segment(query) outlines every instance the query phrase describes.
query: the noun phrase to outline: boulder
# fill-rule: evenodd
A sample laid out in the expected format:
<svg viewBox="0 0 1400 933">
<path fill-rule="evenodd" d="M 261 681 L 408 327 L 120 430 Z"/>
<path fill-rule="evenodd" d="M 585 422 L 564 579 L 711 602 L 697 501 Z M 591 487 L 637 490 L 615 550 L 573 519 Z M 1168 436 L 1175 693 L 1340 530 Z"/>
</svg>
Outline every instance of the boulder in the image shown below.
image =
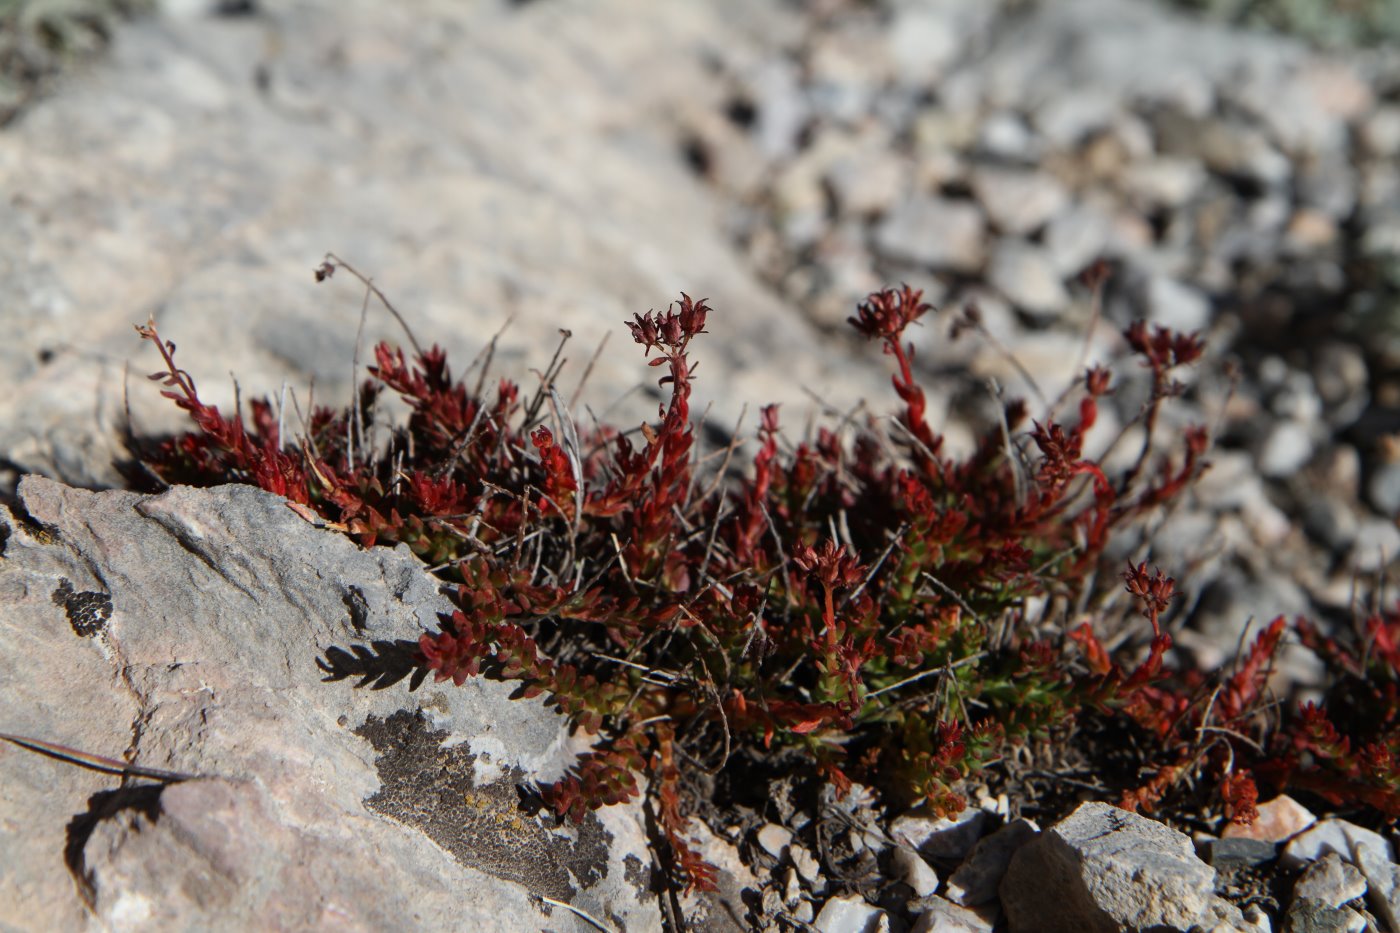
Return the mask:
<svg viewBox="0 0 1400 933">
<path fill-rule="evenodd" d="M 104 928 L 129 930 L 350 929 L 592 929 L 564 904 L 628 930 L 660 930 L 660 911 L 648 883 L 652 865 L 639 806 L 606 808 L 576 827 L 522 811 L 517 785 L 558 776 L 570 760 L 563 720 L 537 700 L 513 702 L 509 685 L 469 679 L 461 688 L 418 681 L 406 660 L 416 637 L 450 609 L 436 582 L 405 548 L 362 550 L 339 533 L 314 528 L 276 497 L 251 487 L 173 488 L 160 495 L 86 491 L 27 476 L 14 505 L 0 516 L 0 669 L 0 730 L 170 774 L 118 776 L 6 744 L 0 747 L 0 843 L 0 927 L 9 930 Z M 358 675 L 361 681 L 322 682 L 334 673 Z"/>
</svg>

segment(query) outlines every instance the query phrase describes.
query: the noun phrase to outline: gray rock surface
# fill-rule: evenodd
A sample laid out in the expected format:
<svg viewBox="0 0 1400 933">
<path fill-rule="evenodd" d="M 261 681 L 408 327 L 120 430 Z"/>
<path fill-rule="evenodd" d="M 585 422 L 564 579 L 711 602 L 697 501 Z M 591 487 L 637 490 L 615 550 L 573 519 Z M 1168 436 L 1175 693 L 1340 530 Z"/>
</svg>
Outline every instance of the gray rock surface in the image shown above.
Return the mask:
<svg viewBox="0 0 1400 933">
<path fill-rule="evenodd" d="M 1084 803 L 1068 817 L 1016 851 L 1000 887 L 1002 903 L 1013 933 L 1021 931 L 1082 931 L 1132 931 L 1158 928 L 1186 930 L 1203 920 L 1212 902 L 1215 871 L 1198 859 L 1187 836 L 1149 819 L 1102 803 Z"/>
<path fill-rule="evenodd" d="M 999 885 L 1016 851 L 1036 837 L 1039 830 L 1034 822 L 1026 819 L 1017 819 L 981 839 L 950 878 L 946 894 L 950 901 L 965 906 L 974 906 L 988 903 L 996 899 Z"/>
<path fill-rule="evenodd" d="M 175 488 L 159 496 L 75 490 L 44 479 L 26 478 L 16 507 L 1 516 L 4 560 L 0 562 L 0 667 L 6 671 L 0 730 L 194 778 L 177 783 L 118 777 L 6 745 L 0 753 L 0 852 L 0 926 L 7 930 L 108 929 L 136 930 L 357 929 L 590 929 L 582 919 L 538 899 L 547 896 L 631 929 L 660 929 L 659 909 L 644 884 L 651 865 L 639 807 L 610 808 L 576 828 L 521 813 L 516 784 L 558 775 L 569 759 L 561 719 L 537 701 L 511 701 L 510 686 L 485 682 L 356 689 L 353 679 L 327 684 L 317 663 L 330 649 L 382 643 L 375 651 L 391 671 L 394 643 L 417 638 L 449 606 L 419 562 L 404 550 L 361 550 L 340 534 L 313 528 L 277 498 L 250 487 Z"/>
<path fill-rule="evenodd" d="M 726 238 L 721 207 L 687 166 L 672 136 L 677 104 L 707 85 L 706 57 L 718 51 L 739 60 L 776 35 L 764 10 L 746 3 L 464 4 L 449 0 L 386 4 L 365 0 L 273 0 L 252 17 L 164 14 L 124 25 L 103 58 L 67 79 L 0 133 L 0 275 L 7 283 L 0 365 L 0 451 L 24 467 L 85 485 L 114 483 L 112 438 L 123 411 L 124 367 L 130 362 L 132 411 L 148 430 L 180 425 L 180 417 L 140 379 L 154 363 L 131 329 L 152 314 L 212 402 L 233 400 L 232 372 L 246 395 L 277 395 L 286 379 L 305 409 L 312 377 L 318 403 L 347 401 L 362 291 L 343 276 L 316 287 L 310 271 L 332 250 L 376 279 L 424 342 L 441 342 L 461 369 L 511 316 L 495 370 L 527 384 L 548 362 L 563 327 L 575 334 L 563 383 L 570 390 L 599 341 L 610 336 L 585 398 L 600 412 L 626 391 L 656 383 L 622 326 L 623 320 L 687 293 L 712 300 L 711 335 L 697 344 L 696 412 L 713 400 L 715 420 L 730 428 L 745 402 L 787 401 L 794 417 L 812 406 L 803 384 L 827 398 L 872 396 L 887 389 L 877 352 L 861 363 L 823 344 L 807 321 L 764 288 Z M 364 340 L 404 339 L 389 314 L 372 312 Z M 611 413 L 629 419 L 655 413 L 644 391 Z M 765 107 L 775 138 L 792 121 Z"/>
</svg>

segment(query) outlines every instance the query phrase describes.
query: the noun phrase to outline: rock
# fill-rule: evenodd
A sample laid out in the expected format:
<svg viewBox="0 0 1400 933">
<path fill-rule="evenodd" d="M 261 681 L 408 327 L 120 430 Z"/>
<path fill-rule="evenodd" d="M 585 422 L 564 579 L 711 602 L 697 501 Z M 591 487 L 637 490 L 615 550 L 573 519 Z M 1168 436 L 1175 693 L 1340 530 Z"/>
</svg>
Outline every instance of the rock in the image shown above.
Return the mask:
<svg viewBox="0 0 1400 933">
<path fill-rule="evenodd" d="M 850 154 L 833 159 L 827 170 L 826 179 L 836 202 L 837 210 L 844 216 L 865 217 L 885 213 L 910 186 L 912 172 L 910 163 L 906 158 L 893 152 L 889 144 L 881 139 L 854 148 Z"/>
<path fill-rule="evenodd" d="M 980 840 L 965 860 L 949 879 L 946 895 L 949 900 L 960 905 L 970 907 L 988 903 L 996 899 L 998 887 L 1014 854 L 1018 848 L 1035 837 L 1040 831 L 1034 822 L 1026 819 L 1017 819 Z"/>
<path fill-rule="evenodd" d="M 1260 471 L 1265 477 L 1278 478 L 1292 475 L 1308 463 L 1314 452 L 1312 433 L 1306 424 L 1290 420 L 1272 423 L 1260 447 L 1257 457 Z"/>
<path fill-rule="evenodd" d="M 1334 553 L 1343 553 L 1354 544 L 1360 525 L 1355 509 L 1344 500 L 1328 493 L 1322 493 L 1303 503 L 1302 519 L 1305 529 Z"/>
<path fill-rule="evenodd" d="M 1346 141 L 1348 125 L 1371 108 L 1374 97 L 1370 85 L 1350 64 L 1341 60 L 1316 57 L 1302 62 L 1285 75 L 1258 75 L 1255 79 L 1237 83 L 1228 88 L 1231 97 L 1267 127 L 1274 138 L 1286 149 L 1295 154 L 1304 155 L 1340 148 Z"/>
<path fill-rule="evenodd" d="M 1324 212 L 1309 208 L 1302 208 L 1295 211 L 1290 218 L 1285 230 L 1282 244 L 1292 256 L 1307 257 L 1325 249 L 1336 243 L 1341 232 L 1338 223 Z"/>
<path fill-rule="evenodd" d="M 775 859 L 781 859 L 786 852 L 794 834 L 785 827 L 770 823 L 761 828 L 757 834 L 757 840 L 761 848 Z"/>
<path fill-rule="evenodd" d="M 1378 107 L 1361 122 L 1358 128 L 1358 139 L 1366 154 L 1378 159 L 1395 159 L 1400 156 L 1400 105 L 1391 104 Z"/>
<path fill-rule="evenodd" d="M 1214 868 L 1220 871 L 1260 865 L 1273 860 L 1278 857 L 1278 847 L 1276 843 L 1260 839 L 1244 837 L 1235 837 L 1209 840 L 1205 847 L 1205 859 Z"/>
<path fill-rule="evenodd" d="M 917 195 L 897 204 L 876 228 L 874 241 L 877 252 L 884 258 L 959 272 L 974 272 L 981 268 L 985 254 L 985 230 L 981 213 L 974 204 Z"/>
<path fill-rule="evenodd" d="M 1160 116 L 1157 127 L 1163 153 L 1201 159 L 1209 169 L 1224 176 L 1246 180 L 1265 189 L 1276 189 L 1286 184 L 1292 173 L 1292 167 L 1287 157 L 1271 144 L 1262 132 L 1246 125 L 1213 119 L 1202 121 L 1191 120 L 1176 114 L 1167 113 Z"/>
<path fill-rule="evenodd" d="M 770 159 L 789 156 L 795 151 L 798 138 L 809 117 L 809 107 L 802 92 L 798 71 L 792 64 L 780 59 L 769 59 L 752 76 L 750 86 L 754 99 L 756 118 L 755 135 L 761 152 Z"/>
<path fill-rule="evenodd" d="M 1369 372 L 1365 358 L 1358 346 L 1339 342 L 1330 342 L 1321 346 L 1316 353 L 1310 370 L 1315 388 L 1323 406 L 1324 417 L 1335 431 L 1349 426 L 1359 417 L 1369 402 Z"/>
<path fill-rule="evenodd" d="M 1070 298 L 1052 261 L 1044 250 L 1026 241 L 1002 239 L 995 245 L 987 272 L 987 281 L 1018 307 L 1038 318 L 1056 317 L 1068 306 Z"/>
<path fill-rule="evenodd" d="M 1400 531 L 1393 518 L 1362 520 L 1346 562 L 1350 568 L 1361 573 L 1372 573 L 1382 570 L 1395 560 L 1400 551 Z"/>
<path fill-rule="evenodd" d="M 970 179 L 972 190 L 993 224 L 1001 233 L 1016 236 L 1025 236 L 1038 229 L 1065 208 L 1069 201 L 1067 191 L 1054 177 L 1043 171 L 1023 170 L 984 166 L 973 170 Z"/>
<path fill-rule="evenodd" d="M 927 858 L 938 859 L 963 860 L 982 836 L 988 816 L 983 809 L 969 807 L 953 818 L 904 815 L 894 820 L 890 827 L 890 834 L 898 844 L 911 847 Z"/>
<path fill-rule="evenodd" d="M 921 90 L 939 79 L 959 53 L 964 34 L 946 9 L 905 6 L 897 11 L 887 30 L 890 57 L 900 84 Z"/>
<path fill-rule="evenodd" d="M 890 926 L 888 914 L 869 904 L 860 895 L 848 895 L 827 900 L 813 922 L 814 927 L 822 933 L 888 933 Z"/>
<path fill-rule="evenodd" d="M 1197 160 L 1177 157 L 1159 157 L 1148 161 L 1134 163 L 1122 173 L 1121 183 L 1124 191 L 1139 209 L 1147 211 L 1165 208 L 1172 209 L 1181 207 L 1194 197 L 1206 180 L 1206 172 Z"/>
<path fill-rule="evenodd" d="M 1311 863 L 1294 886 L 1294 896 L 1298 898 L 1310 898 L 1336 908 L 1364 895 L 1367 889 L 1366 879 L 1356 867 L 1346 862 L 1335 852 L 1329 852 L 1320 859 Z"/>
<path fill-rule="evenodd" d="M 1362 933 L 1367 927 L 1365 918 L 1350 908 L 1334 908 L 1320 901 L 1305 897 L 1297 897 L 1290 905 L 1285 919 L 1284 933 Z"/>
<path fill-rule="evenodd" d="M 1381 464 L 1373 471 L 1366 484 L 1367 497 L 1372 506 L 1383 516 L 1400 516 L 1400 462 Z"/>
<path fill-rule="evenodd" d="M 89 923 L 123 929 L 498 928 L 504 916 L 519 926 L 585 930 L 586 922 L 555 907 L 547 919 L 535 895 L 548 896 L 639 930 L 660 930 L 662 917 L 644 879 L 650 862 L 641 810 L 631 805 L 600 810 L 575 829 L 521 813 L 517 783 L 556 776 L 569 761 L 562 719 L 538 701 L 511 701 L 509 685 L 480 680 L 410 689 L 404 655 L 450 605 L 408 548 L 362 550 L 341 534 L 312 527 L 276 497 L 248 486 L 176 487 L 159 496 L 78 490 L 29 476 L 18 487 L 24 521 L 3 514 L 5 558 L 0 567 L 0 661 L 7 673 L 6 730 L 197 777 L 177 784 L 118 778 L 14 750 L 0 756 L 0 848 L 7 856 L 0 882 L 0 927 L 79 929 Z M 376 659 L 384 689 L 357 689 L 351 681 L 326 683 L 317 664 L 361 644 Z M 60 691 L 64 703 L 35 702 Z"/>
<path fill-rule="evenodd" d="M 1053 148 L 1061 150 L 1072 150 L 1086 138 L 1111 126 L 1121 113 L 1122 101 L 1112 90 L 1085 85 L 1077 93 L 1050 97 L 1037 107 L 1032 116 L 1033 125 Z"/>
<path fill-rule="evenodd" d="M 825 887 L 817 883 L 820 877 L 820 866 L 817 860 L 805 847 L 798 845 L 792 845 L 789 849 L 789 855 L 798 873 L 807 883 L 815 888 Z"/>
<path fill-rule="evenodd" d="M 1302 205 L 1319 213 L 1337 223 L 1344 223 L 1357 207 L 1358 193 L 1358 179 L 1345 150 L 1333 149 L 1302 162 L 1301 169 L 1295 176 L 1298 200 Z"/>
<path fill-rule="evenodd" d="M 994 925 L 978 913 L 952 903 L 942 897 L 934 896 L 925 900 L 925 905 L 910 929 L 910 933 L 992 933 Z"/>
<path fill-rule="evenodd" d="M 1393 859 L 1393 851 L 1390 843 L 1379 834 L 1338 818 L 1317 821 L 1311 828 L 1289 841 L 1283 852 L 1283 864 L 1290 868 L 1296 868 L 1334 852 L 1346 859 L 1354 861 L 1361 850 L 1368 850 L 1378 857 L 1387 860 Z"/>
<path fill-rule="evenodd" d="M 1051 219 L 1044 233 L 1043 246 L 1062 279 L 1076 275 L 1102 256 L 1114 253 L 1114 222 L 1111 214 L 1093 200 L 1074 203 Z"/>
<path fill-rule="evenodd" d="M 941 881 L 935 871 L 917 852 L 899 845 L 891 855 L 891 864 L 895 877 L 909 886 L 919 898 L 928 897 L 936 892 Z"/>
<path fill-rule="evenodd" d="M 1165 275 L 1155 274 L 1148 276 L 1143 284 L 1142 299 L 1147 319 L 1152 323 L 1183 332 L 1204 330 L 1210 322 L 1211 306 L 1209 298 L 1197 289 Z"/>
<path fill-rule="evenodd" d="M 1373 849 L 1363 848 L 1356 852 L 1356 862 L 1367 882 L 1367 901 L 1390 930 L 1400 929 L 1400 866 Z"/>
<path fill-rule="evenodd" d="M 1204 919 L 1212 902 L 1215 872 L 1196 857 L 1190 840 L 1183 834 L 1147 818 L 1100 803 L 1084 803 L 1065 819 L 1017 850 L 999 889 L 1011 931 L 1081 931 L 1085 933 L 1148 929 L 1159 926 L 1185 930 Z"/>
<path fill-rule="evenodd" d="M 210 402 L 229 410 L 234 372 L 245 396 L 276 394 L 285 379 L 301 399 L 314 376 L 318 403 L 346 403 L 362 290 L 344 275 L 317 286 L 309 273 L 331 249 L 376 279 L 423 342 L 444 344 L 459 372 L 515 311 L 492 373 L 532 385 L 531 369 L 545 367 L 564 327 L 574 332 L 563 382 L 573 385 L 597 342 L 611 334 L 584 397 L 607 402 L 654 380 L 620 322 L 686 292 L 709 298 L 714 308 L 693 404 L 731 426 L 749 401 L 813 407 L 804 390 L 840 380 L 844 398 L 875 397 L 889 381 L 881 361 L 835 365 L 831 342 L 782 301 L 736 251 L 714 192 L 677 153 L 677 130 L 699 86 L 722 108 L 725 89 L 712 77 L 713 54 L 742 71 L 754 145 L 790 154 L 810 116 L 791 62 L 767 76 L 750 34 L 783 39 L 766 26 L 777 16 L 745 4 L 727 10 L 667 0 L 638 9 L 626 0 L 604 0 L 577 11 L 551 4 L 429 4 L 421 9 L 356 0 L 307 0 L 271 17 L 144 17 L 123 26 L 108 55 L 69 75 L 61 91 L 36 102 L 0 136 L 0 275 L 7 282 L 6 317 L 24 324 L 0 349 L 0 450 L 23 467 L 91 486 L 118 485 L 111 429 L 124 415 L 122 366 L 147 373 L 153 357 L 130 330 L 153 310 Z M 130 400 L 139 428 L 159 432 L 187 422 L 152 386 L 130 384 Z M 361 358 L 378 339 L 406 342 L 393 317 L 371 308 Z M 655 403 L 636 392 L 613 415 L 623 428 L 655 414 Z M 539 57 L 540 35 L 600 54 Z M 793 351 L 781 377 L 769 365 L 778 347 Z M 455 36 L 461 54 L 442 54 L 444 36 Z M 71 347 L 40 365 L 40 351 Z"/>
<path fill-rule="evenodd" d="M 977 138 L 976 147 L 979 152 L 988 156 L 1018 162 L 1030 162 L 1040 153 L 1040 146 L 1032 130 L 1020 116 L 1009 112 L 1003 111 L 989 115 L 983 122 Z"/>
</svg>

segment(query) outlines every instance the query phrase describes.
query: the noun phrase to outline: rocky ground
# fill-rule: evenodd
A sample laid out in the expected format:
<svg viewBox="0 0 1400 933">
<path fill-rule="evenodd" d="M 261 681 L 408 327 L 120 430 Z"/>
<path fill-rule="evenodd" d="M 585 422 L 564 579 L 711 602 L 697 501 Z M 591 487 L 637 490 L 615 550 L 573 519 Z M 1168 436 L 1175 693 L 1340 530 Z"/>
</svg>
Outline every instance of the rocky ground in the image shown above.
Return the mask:
<svg viewBox="0 0 1400 933">
<path fill-rule="evenodd" d="M 866 291 L 901 280 L 925 289 L 944 311 L 920 335 L 920 360 L 951 445 L 966 444 L 988 415 L 988 379 L 1043 406 L 1088 362 L 1121 352 L 1120 326 L 1137 317 L 1210 335 L 1212 356 L 1168 431 L 1195 420 L 1215 431 L 1214 466 L 1186 503 L 1122 553 L 1162 563 L 1188 590 L 1172 621 L 1175 638 L 1206 668 L 1219 666 L 1252 624 L 1299 612 L 1338 626 L 1393 591 L 1400 482 L 1400 56 L 1392 47 L 1330 52 L 1132 0 L 748 3 L 366 3 L 332 3 L 170 4 L 158 15 L 116 28 L 109 52 L 61 78 L 0 132 L 0 320 L 4 320 L 0 448 L 10 480 L 32 471 L 83 487 L 116 485 L 117 430 L 128 408 L 146 430 L 176 423 L 138 375 L 151 369 L 129 327 L 153 313 L 211 398 L 281 390 L 342 400 L 350 383 L 360 296 L 342 281 L 315 287 L 309 271 L 329 249 L 376 277 L 420 334 L 468 360 L 511 315 L 497 370 L 543 368 L 565 327 L 579 359 L 612 332 L 590 382 L 593 403 L 616 420 L 649 411 L 648 376 L 617 331 L 621 319 L 690 291 L 717 308 L 696 386 L 722 435 L 747 403 L 848 404 L 886 392 L 881 359 L 847 339 L 842 322 Z M 144 501 L 29 482 L 9 519 L 4 574 L 5 730 L 201 777 L 157 791 L 114 792 L 116 780 L 7 747 L 0 836 L 25 870 L 0 879 L 0 920 L 12 928 L 235 929 L 252 925 L 591 929 L 564 901 L 608 929 L 649 929 L 676 922 L 646 891 L 645 813 L 619 808 L 586 834 L 530 826 L 499 800 L 513 772 L 550 767 L 564 740 L 543 712 L 505 731 L 500 697 L 323 686 L 313 660 L 354 637 L 407 638 L 433 610 L 388 556 L 318 555 L 320 572 L 259 590 L 279 552 L 320 554 L 330 533 L 276 523 L 262 500 L 235 493 Z M 864 797 L 810 799 L 794 787 L 698 829 L 727 875 L 721 900 L 670 905 L 698 926 L 836 930 L 1399 929 L 1400 881 L 1388 836 L 1278 800 L 1247 837 L 1219 838 L 1220 825 L 1170 827 L 1100 806 L 1089 777 L 1053 811 L 994 791 L 956 820 L 879 816 Z M 233 669 L 239 607 L 277 600 L 264 613 L 321 619 L 314 644 L 271 643 Z M 470 838 L 413 806 L 434 793 L 484 809 Z M 1112 272 L 1098 308 L 1079 274 L 1101 256 Z M 451 749 L 434 785 L 414 768 L 443 741 Z M 367 833 L 397 872 L 383 878 L 363 866 Z M 1139 402 L 1125 398 L 1096 438 L 1105 447 Z M 324 583 L 348 575 L 384 581 L 354 597 Z M 953 341 L 950 326 L 975 303 L 983 328 Z M 1299 652 L 1282 674 L 1305 689 L 1315 673 Z M 400 336 L 391 318 L 370 316 L 365 339 Z M 451 894 L 465 886 L 483 894 L 472 918 Z"/>
</svg>

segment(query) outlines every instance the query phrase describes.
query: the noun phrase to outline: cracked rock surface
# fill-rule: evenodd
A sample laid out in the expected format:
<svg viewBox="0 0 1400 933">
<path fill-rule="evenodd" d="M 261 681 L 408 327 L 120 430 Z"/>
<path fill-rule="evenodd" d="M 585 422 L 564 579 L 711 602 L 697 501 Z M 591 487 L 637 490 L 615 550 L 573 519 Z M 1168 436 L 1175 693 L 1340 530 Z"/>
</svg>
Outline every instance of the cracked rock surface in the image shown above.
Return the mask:
<svg viewBox="0 0 1400 933">
<path fill-rule="evenodd" d="M 180 783 L 105 774 L 6 744 L 0 750 L 0 853 L 0 929 L 17 930 L 105 928 L 131 930 L 592 928 L 537 896 L 566 902 L 622 930 L 660 929 L 657 901 L 646 890 L 651 863 L 638 808 L 611 807 L 576 828 L 520 813 L 516 786 L 529 776 L 558 775 L 567 759 L 561 720 L 538 701 L 510 701 L 508 686 L 473 679 L 460 688 L 401 680 L 380 689 L 325 682 L 317 659 L 364 644 L 392 660 L 392 644 L 415 638 L 449 606 L 421 565 L 407 551 L 361 550 L 342 536 L 307 525 L 277 498 L 250 487 L 176 488 L 160 496 L 82 491 L 31 476 L 20 483 L 18 504 L 0 517 L 0 670 L 4 730 L 143 766 L 195 776 Z"/>
</svg>

